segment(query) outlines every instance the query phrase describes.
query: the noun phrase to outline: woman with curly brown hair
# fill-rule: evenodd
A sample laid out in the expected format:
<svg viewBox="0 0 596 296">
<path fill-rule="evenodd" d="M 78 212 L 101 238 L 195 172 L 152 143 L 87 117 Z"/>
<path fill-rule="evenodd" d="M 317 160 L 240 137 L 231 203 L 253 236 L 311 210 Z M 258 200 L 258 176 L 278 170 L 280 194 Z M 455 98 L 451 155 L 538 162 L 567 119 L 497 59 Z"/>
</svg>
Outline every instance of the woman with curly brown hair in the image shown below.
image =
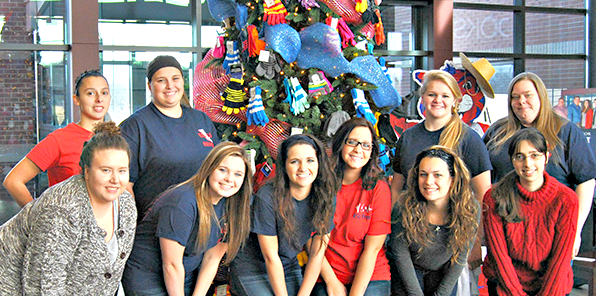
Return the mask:
<svg viewBox="0 0 596 296">
<path fill-rule="evenodd" d="M 474 242 L 480 218 L 479 204 L 474 197 L 470 184 L 470 175 L 463 161 L 448 148 L 439 145 L 428 148 L 417 155 L 414 165 L 408 175 L 407 189 L 402 198 L 395 206 L 392 213 L 392 231 L 388 245 L 390 259 L 396 267 L 397 274 L 393 274 L 394 282 L 393 291 L 397 291 L 399 295 L 455 295 L 457 291 L 456 284 L 466 262 L 469 250 Z"/>
<path fill-rule="evenodd" d="M 313 288 L 320 272 L 329 234 L 333 226 L 334 203 L 338 185 L 321 142 L 311 135 L 293 135 L 281 143 L 276 164 L 275 176 L 272 182 L 262 187 L 254 197 L 251 212 L 251 233 L 246 245 L 231 263 L 231 279 L 233 292 L 240 296 L 295 295 L 308 296 Z M 303 276 L 296 255 L 306 246 L 309 257 Z"/>
</svg>

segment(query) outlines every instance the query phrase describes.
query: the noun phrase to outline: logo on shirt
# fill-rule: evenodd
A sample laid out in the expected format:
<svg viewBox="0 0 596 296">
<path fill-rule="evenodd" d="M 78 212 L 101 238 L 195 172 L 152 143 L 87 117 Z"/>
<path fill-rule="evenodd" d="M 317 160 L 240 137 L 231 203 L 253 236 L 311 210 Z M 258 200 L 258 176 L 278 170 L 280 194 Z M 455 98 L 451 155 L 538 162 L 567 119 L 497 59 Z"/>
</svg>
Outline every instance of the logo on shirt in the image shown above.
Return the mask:
<svg viewBox="0 0 596 296">
<path fill-rule="evenodd" d="M 367 205 L 360 203 L 356 206 L 356 211 L 353 216 L 356 219 L 362 219 L 369 220 L 371 219 L 370 212 L 373 210 L 371 205 Z"/>
<path fill-rule="evenodd" d="M 203 130 L 204 129 L 199 129 L 198 132 L 198 136 L 207 140 L 208 141 L 203 141 L 203 145 L 206 147 L 214 147 L 214 142 L 213 142 L 211 133 L 208 133 Z"/>
</svg>

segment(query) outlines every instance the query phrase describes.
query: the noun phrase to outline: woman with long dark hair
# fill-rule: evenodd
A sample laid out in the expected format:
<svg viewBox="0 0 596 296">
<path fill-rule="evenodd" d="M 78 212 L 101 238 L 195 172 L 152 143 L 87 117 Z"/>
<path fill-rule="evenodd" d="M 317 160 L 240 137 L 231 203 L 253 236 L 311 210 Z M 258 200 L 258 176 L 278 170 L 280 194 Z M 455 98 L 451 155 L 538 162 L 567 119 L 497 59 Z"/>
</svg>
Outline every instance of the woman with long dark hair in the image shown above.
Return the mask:
<svg viewBox="0 0 596 296">
<path fill-rule="evenodd" d="M 292 135 L 280 144 L 276 166 L 274 181 L 263 186 L 254 197 L 251 211 L 252 224 L 250 237 L 246 245 L 231 264 L 231 279 L 233 292 L 238 295 L 258 296 L 277 295 L 275 296 L 295 295 L 306 296 L 310 294 L 320 273 L 329 233 L 333 227 L 333 210 L 337 183 L 321 142 L 312 135 Z M 303 275 L 296 255 L 306 246 L 309 258 Z"/>
<path fill-rule="evenodd" d="M 331 232 L 321 274 L 324 281 L 316 284 L 313 295 L 364 295 L 382 296 L 390 294 L 391 275 L 384 244 L 387 236 L 390 232 L 391 201 L 389 185 L 379 179 L 384 175 L 378 165 L 379 152 L 376 133 L 372 124 L 364 118 L 353 118 L 340 126 L 332 140 L 332 163 L 337 177 L 342 183 L 338 193 L 334 221 L 335 227 Z"/>
<path fill-rule="evenodd" d="M 466 264 L 469 251 L 474 242 L 480 218 L 480 206 L 474 197 L 471 189 L 469 173 L 463 161 L 451 150 L 442 146 L 432 146 L 418 154 L 408 176 L 408 187 L 402 198 L 394 207 L 392 214 L 392 231 L 388 245 L 391 260 L 396 267 L 396 271 L 393 275 L 395 286 L 391 288 L 402 295 L 455 295 L 457 291 L 456 285 L 463 268 Z"/>
<path fill-rule="evenodd" d="M 125 295 L 206 295 L 223 255 L 227 253 L 227 263 L 233 259 L 249 234 L 250 216 L 250 197 L 252 193 L 250 163 L 244 149 L 232 142 L 224 142 L 217 145 L 207 156 L 198 172 L 188 180 L 167 190 L 159 197 L 138 226 L 133 251 L 127 263 L 123 279 Z"/>
<path fill-rule="evenodd" d="M 526 128 L 518 131 L 511 138 L 508 151 L 514 170 L 506 175 L 488 191 L 484 199 L 484 228 L 488 251 L 484 264 L 483 271 L 489 281 L 489 295 L 547 295 L 558 296 L 570 293 L 573 285 L 573 273 L 570 264 L 574 239 L 577 228 L 578 202 L 576 194 L 547 173 L 545 169 L 549 159 L 549 149 L 545 138 L 536 128 Z"/>
</svg>

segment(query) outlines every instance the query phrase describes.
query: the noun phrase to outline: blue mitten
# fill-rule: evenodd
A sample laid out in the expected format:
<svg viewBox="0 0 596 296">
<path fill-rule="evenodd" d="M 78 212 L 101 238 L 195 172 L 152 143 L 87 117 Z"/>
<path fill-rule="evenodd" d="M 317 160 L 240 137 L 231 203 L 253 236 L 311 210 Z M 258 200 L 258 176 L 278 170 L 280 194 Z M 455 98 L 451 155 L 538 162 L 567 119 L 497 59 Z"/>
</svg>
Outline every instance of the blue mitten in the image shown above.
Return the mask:
<svg viewBox="0 0 596 296">
<path fill-rule="evenodd" d="M 379 63 L 384 73 L 391 84 L 393 83 L 390 76 L 388 72 L 388 68 L 386 66 L 386 62 L 383 56 L 379 58 Z"/>
<path fill-rule="evenodd" d="M 308 96 L 302 87 L 300 83 L 296 77 L 292 77 L 290 81 L 292 86 L 292 90 L 294 97 L 295 106 L 294 111 L 293 110 L 295 116 L 296 115 L 303 113 L 307 108 L 310 108 L 310 105 L 308 101 Z"/>
<path fill-rule="evenodd" d="M 363 90 L 355 88 L 354 87 L 351 92 L 353 99 L 354 104 L 358 117 L 363 117 L 369 121 L 374 125 L 375 125 L 377 121 L 376 118 L 370 109 L 368 102 L 366 100 Z"/>
<path fill-rule="evenodd" d="M 260 86 L 257 86 L 250 89 L 251 96 L 248 107 L 247 120 L 247 124 L 250 125 L 254 124 L 263 126 L 270 121 L 269 119 L 264 111 L 264 107 L 263 105 Z"/>
<path fill-rule="evenodd" d="M 240 63 L 239 56 L 238 43 L 235 41 L 227 41 L 226 44 L 226 55 L 222 66 L 226 70 L 226 74 L 230 74 L 230 66 L 234 64 L 238 64 Z"/>
<path fill-rule="evenodd" d="M 294 112 L 294 105 L 295 105 L 293 93 L 291 84 L 289 79 L 287 77 L 285 78 L 284 78 L 283 82 L 285 89 L 286 95 L 287 95 L 285 100 L 283 102 L 290 104 L 290 110 L 293 114 Z"/>
<path fill-rule="evenodd" d="M 379 151 L 379 165 L 385 172 L 386 167 L 390 162 L 390 160 L 388 154 L 388 150 L 384 144 L 378 143 Z"/>
</svg>

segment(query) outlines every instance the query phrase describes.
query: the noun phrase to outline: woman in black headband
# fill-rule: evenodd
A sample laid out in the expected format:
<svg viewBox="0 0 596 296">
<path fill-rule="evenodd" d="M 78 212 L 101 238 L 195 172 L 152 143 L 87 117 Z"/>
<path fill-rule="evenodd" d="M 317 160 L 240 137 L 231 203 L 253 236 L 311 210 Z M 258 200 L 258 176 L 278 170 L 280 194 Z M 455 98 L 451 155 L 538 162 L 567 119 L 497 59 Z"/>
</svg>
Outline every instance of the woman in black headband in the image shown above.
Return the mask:
<svg viewBox="0 0 596 296">
<path fill-rule="evenodd" d="M 134 194 L 140 220 L 142 219 L 157 196 L 172 185 L 180 183 L 192 177 L 201 165 L 203 160 L 213 147 L 220 142 L 214 124 L 205 113 L 188 107 L 185 102 L 184 79 L 182 68 L 176 59 L 171 56 L 157 56 L 148 66 L 147 71 L 148 87 L 152 95 L 152 102 L 137 111 L 121 123 L 121 129 L 132 150 L 129 191 Z"/>
<path fill-rule="evenodd" d="M 480 207 L 473 194 L 470 183 L 470 176 L 465 164 L 454 152 L 444 146 L 433 146 L 418 154 L 414 165 L 408 174 L 407 190 L 394 208 L 392 214 L 392 231 L 388 245 L 390 259 L 398 271 L 393 277 L 396 287 L 391 287 L 395 291 L 399 291 L 400 295 L 455 295 L 457 291 L 455 287 L 463 268 L 466 264 L 469 251 L 474 242 L 480 218 Z"/>
</svg>

